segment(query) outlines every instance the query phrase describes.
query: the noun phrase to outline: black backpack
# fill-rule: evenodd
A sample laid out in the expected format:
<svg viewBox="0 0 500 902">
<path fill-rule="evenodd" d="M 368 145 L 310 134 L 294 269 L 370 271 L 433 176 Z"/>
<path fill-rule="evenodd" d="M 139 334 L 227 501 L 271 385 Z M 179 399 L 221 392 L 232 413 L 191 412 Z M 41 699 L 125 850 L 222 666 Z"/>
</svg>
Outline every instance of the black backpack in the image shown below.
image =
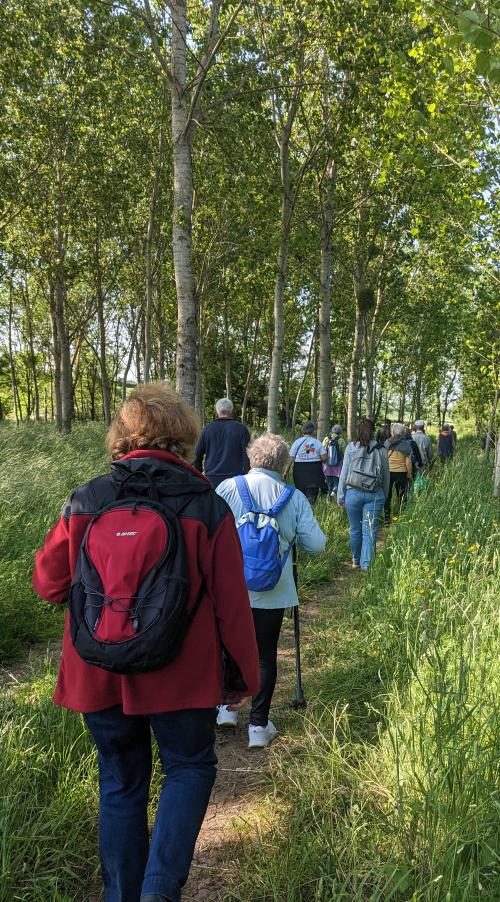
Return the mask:
<svg viewBox="0 0 500 902">
<path fill-rule="evenodd" d="M 72 641 L 80 657 L 88 663 L 118 674 L 136 674 L 157 670 L 170 663 L 178 655 L 187 632 L 196 614 L 205 591 L 203 583 L 189 613 L 188 608 L 190 586 L 183 532 L 177 517 L 196 493 L 212 490 L 210 485 L 197 477 L 159 487 L 146 471 L 133 471 L 116 486 L 115 499 L 99 508 L 86 528 L 80 548 L 68 600 Z"/>
</svg>

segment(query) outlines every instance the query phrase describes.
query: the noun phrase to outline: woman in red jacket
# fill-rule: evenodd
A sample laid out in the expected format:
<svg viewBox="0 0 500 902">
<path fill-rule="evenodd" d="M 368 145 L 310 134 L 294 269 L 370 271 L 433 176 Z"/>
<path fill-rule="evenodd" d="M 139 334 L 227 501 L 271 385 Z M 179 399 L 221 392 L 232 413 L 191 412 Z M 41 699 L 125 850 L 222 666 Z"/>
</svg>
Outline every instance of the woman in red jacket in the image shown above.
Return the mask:
<svg viewBox="0 0 500 902">
<path fill-rule="evenodd" d="M 178 515 L 184 541 L 190 585 L 188 611 L 198 606 L 177 658 L 159 670 L 131 675 L 115 674 L 82 660 L 73 645 L 68 616 L 65 625 L 62 656 L 54 699 L 57 704 L 82 713 L 98 749 L 100 793 L 99 835 L 105 902 L 178 902 L 189 871 L 194 848 L 215 779 L 214 727 L 217 707 L 228 692 L 236 710 L 259 689 L 259 665 L 253 623 L 243 571 L 241 550 L 232 515 L 224 500 L 200 483 L 203 478 L 190 464 L 199 431 L 195 414 L 167 383 L 152 383 L 137 388 L 122 405 L 109 431 L 106 444 L 112 462 L 110 472 L 77 488 L 69 497 L 58 522 L 48 534 L 43 548 L 37 554 L 33 577 L 34 588 L 44 599 L 59 604 L 66 602 L 85 530 L 98 509 L 116 498 L 120 483 L 142 480 L 159 488 L 173 480 L 195 488 Z M 150 845 L 148 836 L 147 809 L 151 772 L 151 729 L 155 736 L 165 777 Z M 134 542 L 134 531 L 112 533 L 113 541 Z M 132 545 L 122 544 L 126 560 L 133 560 Z M 223 677 L 222 646 L 226 664 Z"/>
</svg>

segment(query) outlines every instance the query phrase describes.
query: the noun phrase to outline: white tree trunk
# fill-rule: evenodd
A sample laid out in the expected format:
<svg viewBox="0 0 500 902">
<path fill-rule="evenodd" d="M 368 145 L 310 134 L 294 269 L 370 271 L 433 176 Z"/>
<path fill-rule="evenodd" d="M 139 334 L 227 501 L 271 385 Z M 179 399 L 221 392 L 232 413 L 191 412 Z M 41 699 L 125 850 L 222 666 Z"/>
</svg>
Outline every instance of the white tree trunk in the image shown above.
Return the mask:
<svg viewBox="0 0 500 902">
<path fill-rule="evenodd" d="M 173 170 L 173 220 L 172 243 L 178 310 L 176 358 L 176 387 L 186 402 L 194 406 L 196 397 L 197 347 L 197 312 L 194 285 L 192 255 L 192 227 L 193 185 L 191 147 L 191 131 L 187 85 L 186 48 L 187 44 L 186 0 L 173 0 L 170 4 L 172 20 L 172 43 L 171 64 L 173 80 L 171 86 L 171 107 Z"/>
<path fill-rule="evenodd" d="M 495 458 L 494 478 L 493 487 L 493 495 L 496 499 L 500 497 L 500 434 L 497 438 Z"/>
<path fill-rule="evenodd" d="M 318 433 L 319 438 L 329 434 L 330 429 L 332 385 L 331 364 L 331 272 L 332 250 L 333 199 L 335 176 L 335 165 L 331 162 L 327 165 L 326 176 L 327 185 L 326 196 L 326 206 L 322 214 L 321 235 L 320 292 L 319 325 L 319 410 Z"/>
<path fill-rule="evenodd" d="M 284 294 L 287 274 L 292 208 L 290 164 L 289 157 L 289 146 L 291 131 L 295 114 L 295 108 L 292 102 L 288 118 L 280 137 L 280 150 L 282 193 L 281 214 L 281 236 L 277 262 L 277 268 L 275 281 L 273 314 L 274 324 L 274 337 L 269 384 L 267 419 L 269 432 L 278 432 L 279 424 L 278 412 L 279 404 L 279 392 L 282 368 L 284 335 Z"/>
<path fill-rule="evenodd" d="M 356 302 L 356 315 L 349 377 L 348 392 L 347 433 L 349 441 L 354 441 L 357 433 L 358 413 L 359 379 L 363 337 L 363 316 Z"/>
</svg>

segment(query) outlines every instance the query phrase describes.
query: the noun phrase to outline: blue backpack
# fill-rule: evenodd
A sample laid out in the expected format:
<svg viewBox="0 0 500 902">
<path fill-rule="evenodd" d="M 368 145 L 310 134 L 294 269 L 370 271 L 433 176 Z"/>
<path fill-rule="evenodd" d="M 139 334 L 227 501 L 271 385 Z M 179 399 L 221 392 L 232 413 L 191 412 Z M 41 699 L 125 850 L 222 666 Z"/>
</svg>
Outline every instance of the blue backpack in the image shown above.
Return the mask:
<svg viewBox="0 0 500 902">
<path fill-rule="evenodd" d="M 266 511 L 259 510 L 253 501 L 246 478 L 238 475 L 235 481 L 245 512 L 236 525 L 243 553 L 244 571 L 248 590 L 262 592 L 273 589 L 279 580 L 293 544 L 290 544 L 284 555 L 280 555 L 280 529 L 276 517 L 288 502 L 294 491 L 291 486 L 286 487 L 273 507 Z"/>
</svg>

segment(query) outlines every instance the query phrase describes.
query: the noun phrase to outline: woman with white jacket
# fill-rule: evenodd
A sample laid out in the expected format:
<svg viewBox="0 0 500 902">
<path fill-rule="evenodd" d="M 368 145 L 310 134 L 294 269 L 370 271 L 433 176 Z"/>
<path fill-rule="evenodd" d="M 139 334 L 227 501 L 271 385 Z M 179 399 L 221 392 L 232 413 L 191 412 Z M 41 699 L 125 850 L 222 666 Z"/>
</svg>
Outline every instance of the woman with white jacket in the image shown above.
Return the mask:
<svg viewBox="0 0 500 902">
<path fill-rule="evenodd" d="M 292 554 L 289 553 L 281 575 L 274 588 L 263 592 L 248 591 L 253 615 L 260 661 L 260 690 L 252 699 L 249 730 L 249 747 L 265 747 L 273 740 L 277 732 L 275 726 L 268 718 L 277 676 L 277 646 L 285 610 L 298 605 L 298 597 L 293 575 Z M 281 437 L 268 433 L 254 440 L 247 450 L 251 469 L 244 479 L 256 511 L 267 512 L 276 504 L 286 488 L 282 475 L 289 461 L 288 446 Z M 326 539 L 315 518 L 310 505 L 303 493 L 295 489 L 286 504 L 276 516 L 280 532 L 280 552 L 283 556 L 293 543 L 305 551 L 314 554 L 320 553 L 325 547 Z M 220 483 L 216 491 L 229 504 L 237 524 L 247 511 L 239 492 L 235 478 Z M 224 705 L 219 709 L 218 726 L 236 726 L 238 714 L 234 707 Z"/>
</svg>

